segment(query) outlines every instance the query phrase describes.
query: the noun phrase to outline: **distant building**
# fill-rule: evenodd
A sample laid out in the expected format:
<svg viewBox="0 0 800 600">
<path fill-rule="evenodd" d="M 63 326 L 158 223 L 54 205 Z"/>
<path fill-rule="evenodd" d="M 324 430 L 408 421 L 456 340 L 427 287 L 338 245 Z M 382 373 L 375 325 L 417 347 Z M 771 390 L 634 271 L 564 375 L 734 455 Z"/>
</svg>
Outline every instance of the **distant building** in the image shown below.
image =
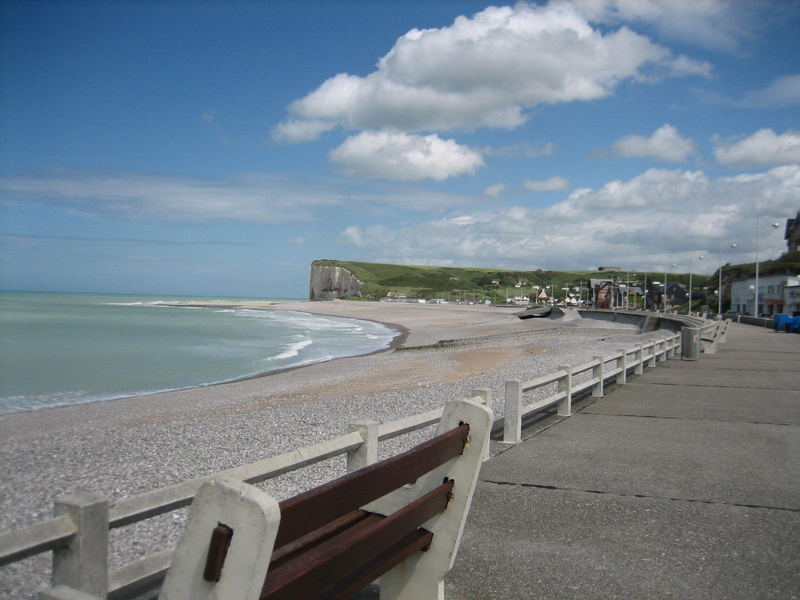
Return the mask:
<svg viewBox="0 0 800 600">
<path fill-rule="evenodd" d="M 798 310 L 798 303 L 800 299 L 800 277 L 782 274 L 774 274 L 759 277 L 759 305 L 755 308 L 755 277 L 732 282 L 731 287 L 731 309 L 741 313 L 745 313 L 756 316 L 760 314 L 792 313 Z"/>
<path fill-rule="evenodd" d="M 782 312 L 796 316 L 800 316 L 800 283 L 794 284 L 790 283 L 784 286 L 784 304 Z"/>
</svg>

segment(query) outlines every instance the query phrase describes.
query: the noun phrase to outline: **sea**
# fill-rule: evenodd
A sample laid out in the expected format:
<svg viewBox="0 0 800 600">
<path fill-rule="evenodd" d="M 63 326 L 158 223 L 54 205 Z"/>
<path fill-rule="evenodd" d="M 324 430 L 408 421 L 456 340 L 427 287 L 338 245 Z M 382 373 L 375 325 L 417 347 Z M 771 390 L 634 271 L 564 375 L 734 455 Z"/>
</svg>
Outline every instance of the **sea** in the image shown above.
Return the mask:
<svg viewBox="0 0 800 600">
<path fill-rule="evenodd" d="M 198 304 L 220 298 L 134 296 L 60 293 L 0 292 L 0 414 L 217 384 L 341 357 L 364 354 L 387 348 L 397 332 L 381 324 L 359 320 L 313 315 L 301 312 L 220 307 L 172 306 L 177 301 L 192 301 Z M 243 299 L 230 299 L 232 304 Z"/>
</svg>

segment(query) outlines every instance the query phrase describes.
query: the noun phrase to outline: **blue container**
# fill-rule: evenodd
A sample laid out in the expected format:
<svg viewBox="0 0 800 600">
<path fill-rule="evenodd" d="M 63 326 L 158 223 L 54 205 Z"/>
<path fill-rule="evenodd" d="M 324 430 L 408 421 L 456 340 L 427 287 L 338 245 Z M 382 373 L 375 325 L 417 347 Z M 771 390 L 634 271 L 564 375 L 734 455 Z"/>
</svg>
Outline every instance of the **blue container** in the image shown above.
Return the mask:
<svg viewBox="0 0 800 600">
<path fill-rule="evenodd" d="M 788 331 L 789 329 L 784 326 L 789 323 L 792 318 L 789 314 L 782 313 L 778 313 L 773 315 L 774 323 L 774 331 L 779 332 L 783 330 Z"/>
</svg>

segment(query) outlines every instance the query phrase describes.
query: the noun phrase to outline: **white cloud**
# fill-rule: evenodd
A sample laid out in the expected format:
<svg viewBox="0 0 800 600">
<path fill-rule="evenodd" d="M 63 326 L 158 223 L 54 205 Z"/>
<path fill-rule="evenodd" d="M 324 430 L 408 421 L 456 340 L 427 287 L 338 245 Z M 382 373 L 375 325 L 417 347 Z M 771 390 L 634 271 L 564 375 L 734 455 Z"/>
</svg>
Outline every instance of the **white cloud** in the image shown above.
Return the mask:
<svg viewBox="0 0 800 600">
<path fill-rule="evenodd" d="M 619 155 L 627 157 L 641 157 L 670 162 L 682 162 L 695 152 L 694 144 L 692 140 L 682 137 L 674 126 L 666 124 L 659 128 L 649 137 L 638 135 L 629 135 L 614 142 L 613 149 Z"/>
<path fill-rule="evenodd" d="M 715 139 L 714 153 L 717 161 L 722 164 L 730 166 L 767 166 L 793 164 L 800 164 L 800 133 L 788 132 L 780 135 L 769 129 L 761 129 L 750 136 L 737 142 L 727 143 Z"/>
<path fill-rule="evenodd" d="M 765 88 L 749 91 L 742 99 L 739 105 L 749 108 L 781 108 L 800 105 L 800 74 L 794 74 L 778 78 Z"/>
<path fill-rule="evenodd" d="M 336 123 L 317 120 L 290 120 L 279 123 L 273 130 L 271 136 L 273 140 L 282 143 L 299 143 L 312 141 L 318 138 L 324 133 L 336 127 Z"/>
<path fill-rule="evenodd" d="M 466 174 L 473 174 L 480 167 L 485 165 L 479 153 L 450 139 L 444 140 L 433 134 L 425 136 L 413 135 L 398 132 L 376 131 L 365 131 L 346 139 L 342 145 L 330 152 L 329 157 L 330 161 L 346 174 L 358 177 L 416 181 L 427 179 L 441 181 L 451 177 Z"/>
<path fill-rule="evenodd" d="M 526 180 L 524 184 L 525 188 L 532 191 L 554 191 L 567 189 L 570 184 L 569 180 L 558 176 L 554 176 L 546 180 L 541 181 L 537 180 Z"/>
<path fill-rule="evenodd" d="M 497 198 L 501 196 L 507 187 L 503 183 L 499 183 L 488 187 L 484 190 L 484 194 L 492 197 Z"/>
<path fill-rule="evenodd" d="M 717 0 L 570 0 L 590 21 L 614 24 L 622 22 L 640 23 L 652 26 L 663 36 L 699 45 L 731 51 L 735 50 L 752 36 L 753 12 L 758 6 L 757 2 Z"/>
<path fill-rule="evenodd" d="M 800 202 L 800 166 L 789 166 L 758 173 L 713 179 L 698 171 L 651 169 L 627 181 L 613 181 L 597 189 L 574 190 L 566 200 L 552 207 L 537 210 L 515 207 L 457 215 L 407 228 L 378 227 L 356 228 L 362 255 L 392 262 L 412 262 L 419 257 L 428 257 L 428 264 L 454 264 L 491 267 L 581 269 L 604 264 L 613 264 L 632 269 L 663 270 L 665 266 L 677 262 L 679 270 L 688 270 L 688 262 L 699 253 L 708 257 L 702 268 L 712 272 L 721 261 L 746 262 L 753 256 L 755 216 L 779 222 L 794 215 Z M 781 234 L 774 233 L 761 235 L 761 256 L 778 256 L 785 247 Z M 719 241 L 725 241 L 726 252 L 739 253 L 715 256 Z M 735 250 L 726 247 L 732 239 L 738 242 Z"/>
<path fill-rule="evenodd" d="M 457 129 L 472 130 L 480 127 L 515 128 L 527 121 L 523 110 L 537 105 L 596 99 L 610 95 L 621 81 L 647 79 L 657 71 L 704 72 L 706 67 L 685 57 L 677 59 L 664 47 L 624 27 L 607 33 L 593 27 L 570 4 L 558 3 L 542 6 L 521 2 L 511 7 L 489 7 L 470 18 L 460 16 L 448 28 L 412 30 L 399 38 L 392 49 L 380 59 L 376 70 L 365 77 L 342 73 L 328 79 L 313 92 L 289 105 L 290 119 L 277 127 L 279 131 L 300 127 L 303 122 L 335 123 L 352 130 L 393 130 L 416 132 Z"/>
</svg>

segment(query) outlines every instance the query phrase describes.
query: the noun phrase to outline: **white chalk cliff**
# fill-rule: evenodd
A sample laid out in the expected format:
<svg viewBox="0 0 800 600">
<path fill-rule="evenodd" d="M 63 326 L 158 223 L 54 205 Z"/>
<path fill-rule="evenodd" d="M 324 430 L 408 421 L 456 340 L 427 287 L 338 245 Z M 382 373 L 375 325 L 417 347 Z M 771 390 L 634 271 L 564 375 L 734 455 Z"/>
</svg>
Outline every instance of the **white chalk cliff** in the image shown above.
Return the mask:
<svg viewBox="0 0 800 600">
<path fill-rule="evenodd" d="M 329 300 L 345 298 L 349 296 L 361 296 L 361 290 L 364 284 L 350 271 L 342 267 L 314 262 L 311 266 L 309 293 L 309 300 Z"/>
</svg>

